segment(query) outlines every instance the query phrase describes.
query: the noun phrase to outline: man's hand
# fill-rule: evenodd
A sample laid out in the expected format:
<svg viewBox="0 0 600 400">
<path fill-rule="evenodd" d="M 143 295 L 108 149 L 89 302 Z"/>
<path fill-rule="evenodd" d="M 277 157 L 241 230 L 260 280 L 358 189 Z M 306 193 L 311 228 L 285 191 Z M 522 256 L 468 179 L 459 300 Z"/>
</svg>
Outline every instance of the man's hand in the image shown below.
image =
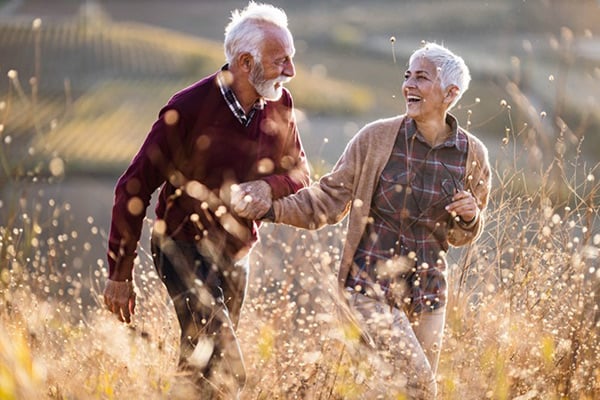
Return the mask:
<svg viewBox="0 0 600 400">
<path fill-rule="evenodd" d="M 105 304 L 110 311 L 116 314 L 121 322 L 131 323 L 131 315 L 134 314 L 136 302 L 136 295 L 132 281 L 116 281 L 108 279 L 103 293 Z"/>
<path fill-rule="evenodd" d="M 235 213 L 244 218 L 255 220 L 260 218 L 268 211 L 271 206 L 272 201 L 271 197 L 272 193 L 270 185 L 266 182 L 262 180 L 257 180 L 239 184 L 232 187 L 231 194 L 231 206 Z"/>
</svg>

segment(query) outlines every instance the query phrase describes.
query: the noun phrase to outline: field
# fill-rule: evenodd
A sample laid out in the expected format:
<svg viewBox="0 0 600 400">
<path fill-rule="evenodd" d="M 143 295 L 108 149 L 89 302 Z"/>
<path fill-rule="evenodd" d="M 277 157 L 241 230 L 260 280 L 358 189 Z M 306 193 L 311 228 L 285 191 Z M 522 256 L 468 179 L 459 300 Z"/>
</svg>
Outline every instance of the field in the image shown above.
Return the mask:
<svg viewBox="0 0 600 400">
<path fill-rule="evenodd" d="M 596 1 L 373 1 L 288 1 L 273 1 L 287 10 L 297 46 L 298 75 L 290 86 L 299 109 L 301 132 L 316 180 L 337 159 L 349 137 L 365 122 L 403 111 L 399 88 L 406 58 L 422 39 L 442 41 L 463 56 L 471 67 L 474 83 L 456 111 L 460 123 L 479 135 L 489 147 L 494 168 L 493 193 L 484 234 L 473 247 L 451 250 L 449 311 L 438 379 L 441 400 L 600 399 L 600 197 L 599 130 L 600 56 L 597 27 L 600 22 L 600 7 Z M 114 182 L 145 136 L 157 112 L 173 91 L 212 71 L 222 63 L 220 43 L 229 10 L 245 6 L 243 1 L 115 1 L 94 2 L 25 0 L 0 2 L 0 77 L 0 131 L 0 399 L 185 399 L 185 379 L 175 371 L 179 331 L 171 302 L 152 267 L 147 236 L 154 217 L 149 213 L 136 271 L 139 305 L 133 325 L 121 325 L 102 308 L 101 293 L 106 272 L 104 253 Z M 357 358 L 356 332 L 336 318 L 341 308 L 333 284 L 344 224 L 312 233 L 267 223 L 253 255 L 249 293 L 238 332 L 250 376 L 243 399 L 341 399 L 404 398 L 387 390 L 376 358 Z"/>
</svg>

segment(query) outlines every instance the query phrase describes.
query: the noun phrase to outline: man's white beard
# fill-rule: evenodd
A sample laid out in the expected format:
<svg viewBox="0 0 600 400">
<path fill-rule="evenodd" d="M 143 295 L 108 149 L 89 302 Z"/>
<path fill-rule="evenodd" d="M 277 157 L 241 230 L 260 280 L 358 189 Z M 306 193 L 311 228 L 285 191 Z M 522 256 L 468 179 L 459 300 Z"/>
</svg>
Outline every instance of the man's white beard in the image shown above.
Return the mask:
<svg viewBox="0 0 600 400">
<path fill-rule="evenodd" d="M 255 85 L 255 87 L 260 96 L 261 96 L 267 100 L 276 101 L 280 99 L 283 93 L 283 86 L 274 87 L 276 82 L 281 81 L 281 78 L 277 78 L 271 80 L 265 81 L 259 84 Z"/>
<path fill-rule="evenodd" d="M 283 84 L 289 81 L 291 78 L 284 76 L 277 77 L 277 78 L 265 81 L 264 78 L 264 72 L 261 65 L 257 64 L 254 71 L 250 76 L 250 82 L 254 87 L 260 96 L 261 96 L 267 100 L 276 101 L 280 99 L 283 93 Z M 279 82 L 282 83 L 277 87 L 274 85 Z"/>
</svg>

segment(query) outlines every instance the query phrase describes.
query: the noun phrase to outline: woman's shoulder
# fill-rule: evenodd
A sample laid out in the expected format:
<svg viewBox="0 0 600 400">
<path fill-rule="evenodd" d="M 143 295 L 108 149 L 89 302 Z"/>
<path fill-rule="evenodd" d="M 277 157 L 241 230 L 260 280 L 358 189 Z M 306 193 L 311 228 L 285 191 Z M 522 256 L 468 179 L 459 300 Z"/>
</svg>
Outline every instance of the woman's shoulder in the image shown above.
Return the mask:
<svg viewBox="0 0 600 400">
<path fill-rule="evenodd" d="M 491 186 L 490 173 L 490 167 L 488 150 L 482 140 L 473 134 L 463 129 L 460 129 L 466 134 L 468 141 L 467 168 L 467 176 L 480 176 L 474 182 L 482 183 L 487 181 L 488 192 Z"/>
<path fill-rule="evenodd" d="M 386 141 L 396 134 L 399 130 L 404 117 L 403 115 L 399 115 L 393 117 L 377 119 L 366 124 L 358 131 L 355 138 L 356 140 L 373 142 L 382 140 Z"/>
<path fill-rule="evenodd" d="M 460 127 L 461 132 L 466 135 L 468 141 L 469 149 L 470 151 L 474 152 L 477 157 L 484 157 L 487 159 L 488 152 L 487 147 L 481 139 L 474 134 L 467 130 L 462 127 Z"/>
<path fill-rule="evenodd" d="M 366 130 L 385 131 L 392 129 L 399 129 L 400 126 L 404 118 L 404 115 L 398 115 L 393 117 L 381 118 L 368 123 L 364 126 L 362 130 Z"/>
</svg>

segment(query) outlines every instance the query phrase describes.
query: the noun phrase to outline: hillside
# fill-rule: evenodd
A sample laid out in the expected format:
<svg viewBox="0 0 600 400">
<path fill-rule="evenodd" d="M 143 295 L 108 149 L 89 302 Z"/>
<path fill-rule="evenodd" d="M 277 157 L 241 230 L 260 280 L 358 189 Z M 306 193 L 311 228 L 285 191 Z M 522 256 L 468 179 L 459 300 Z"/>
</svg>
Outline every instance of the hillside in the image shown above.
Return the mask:
<svg viewBox="0 0 600 400">
<path fill-rule="evenodd" d="M 461 122 L 482 137 L 494 150 L 506 135 L 508 117 L 514 133 L 524 133 L 523 126 L 533 127 L 540 152 L 550 159 L 554 153 L 554 141 L 562 137 L 574 144 L 585 138 L 584 154 L 594 161 L 597 157 L 592 150 L 600 143 L 594 132 L 600 129 L 598 47 L 594 29 L 600 22 L 600 8 L 594 1 L 578 0 L 571 6 L 552 0 L 480 2 L 471 0 L 457 0 L 443 5 L 434 1 L 407 2 L 377 1 L 366 6 L 359 1 L 298 2 L 282 0 L 272 2 L 285 8 L 296 39 L 298 74 L 289 86 L 304 119 L 302 132 L 313 159 L 334 162 L 350 136 L 366 121 L 403 111 L 399 90 L 406 58 L 422 39 L 443 42 L 463 56 L 473 72 L 473 84 L 455 112 Z M 39 69 L 40 79 L 34 110 L 25 110 L 28 101 L 14 99 L 3 115 L 5 135 L 11 135 L 24 149 L 32 146 L 45 154 L 57 153 L 80 172 L 118 172 L 142 140 L 162 103 L 175 91 L 218 68 L 223 63 L 221 40 L 230 10 L 245 5 L 239 1 L 204 2 L 177 0 L 168 3 L 152 0 L 133 2 L 113 1 L 54 1 L 51 8 L 42 0 L 6 2 L 0 17 L 0 75 L 17 69 L 24 93 L 33 91 L 28 81 Z M 7 79 L 0 83 L 0 93 L 11 93 Z M 31 26 L 36 17 L 41 17 L 41 27 L 36 31 Z M 501 105 L 503 100 L 512 107 L 510 117 Z"/>
<path fill-rule="evenodd" d="M 14 147 L 31 148 L 37 155 L 62 157 L 77 172 L 107 172 L 120 170 L 129 161 L 153 122 L 159 109 L 176 91 L 217 70 L 223 63 L 222 44 L 170 30 L 133 22 L 114 22 L 101 12 L 70 17 L 35 20 L 20 18 L 0 20 L 0 73 L 10 73 L 12 77 L 2 83 L 2 97 L 9 106 L 3 108 L 4 134 L 14 139 Z M 368 88 L 316 74 L 299 65 L 297 78 L 290 84 L 298 109 L 325 114 L 359 114 L 372 107 L 373 96 Z M 35 82 L 30 79 L 34 76 L 40 76 Z"/>
</svg>

